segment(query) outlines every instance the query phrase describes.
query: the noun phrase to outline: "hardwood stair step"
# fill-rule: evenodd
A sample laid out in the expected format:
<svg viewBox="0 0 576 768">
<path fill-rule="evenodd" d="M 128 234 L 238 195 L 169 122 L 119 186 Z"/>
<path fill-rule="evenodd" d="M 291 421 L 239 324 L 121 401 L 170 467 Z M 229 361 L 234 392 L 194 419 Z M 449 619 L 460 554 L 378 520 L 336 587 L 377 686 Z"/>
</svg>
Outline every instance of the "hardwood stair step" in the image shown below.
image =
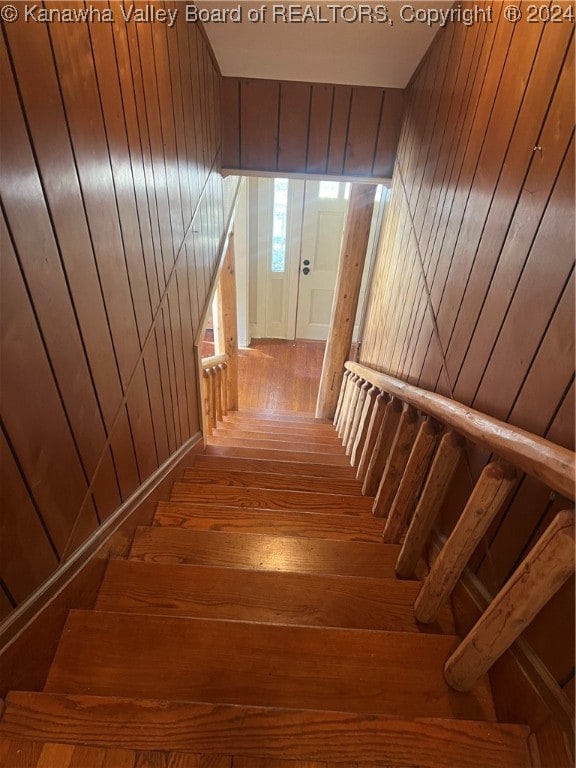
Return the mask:
<svg viewBox="0 0 576 768">
<path fill-rule="evenodd" d="M 193 458 L 192 468 L 231 470 L 239 472 L 263 472 L 301 478 L 316 478 L 346 480 L 354 487 L 358 487 L 356 477 L 356 470 L 349 465 L 345 466 L 335 466 L 328 464 L 309 462 L 306 458 L 304 462 L 286 460 L 285 457 L 279 460 L 255 456 L 235 456 L 230 452 L 238 449 L 220 449 L 215 448 L 203 454 L 197 455 Z"/>
<path fill-rule="evenodd" d="M 268 429 L 254 429 L 251 424 L 241 428 L 236 425 L 230 425 L 219 423 L 212 435 L 223 437 L 236 437 L 244 439 L 250 439 L 284 441 L 300 441 L 319 446 L 326 445 L 342 448 L 342 441 L 335 432 L 328 434 L 319 434 L 315 431 L 278 430 L 276 426 L 273 426 Z"/>
<path fill-rule="evenodd" d="M 289 462 L 306 465 L 310 463 L 314 465 L 326 465 L 343 470 L 348 470 L 348 477 L 355 477 L 356 472 L 350 465 L 349 458 L 343 455 L 315 452 L 311 453 L 298 450 L 269 449 L 244 446 L 226 446 L 209 441 L 204 453 L 211 456 L 216 456 Z M 307 468 L 306 473 L 310 474 L 313 469 Z"/>
<path fill-rule="evenodd" d="M 219 428 L 251 430 L 262 432 L 271 432 L 285 435 L 304 436 L 313 436 L 330 437 L 339 440 L 337 432 L 335 428 L 332 424 L 317 424 L 274 422 L 267 420 L 242 420 L 226 417 L 218 424 Z"/>
<path fill-rule="evenodd" d="M 231 705 L 44 693 L 13 692 L 8 695 L 6 714 L 0 725 L 0 733 L 10 738 L 26 738 L 137 750 L 168 750 L 216 755 L 222 753 L 245 758 L 242 762 L 234 760 L 235 768 L 281 768 L 284 760 L 318 761 L 327 764 L 314 768 L 332 768 L 331 763 L 349 763 L 348 768 L 374 762 L 383 768 L 530 768 L 527 744 L 528 728 L 524 726 L 451 719 L 403 719 L 374 715 L 366 716 L 344 712 L 307 711 Z M 190 763 L 197 768 L 228 768 L 211 762 Z M 288 762 L 285 768 L 313 768 Z M 262 758 L 272 761 L 269 766 Z"/>
<path fill-rule="evenodd" d="M 45 685 L 46 692 L 177 699 L 257 706 L 331 710 L 394 715 L 401 717 L 446 717 L 493 721 L 495 717 L 488 679 L 485 675 L 468 694 L 449 689 L 442 676 L 443 665 L 459 642 L 455 636 L 294 626 L 231 621 L 73 610 L 69 615 Z"/>
<path fill-rule="evenodd" d="M 220 436 L 216 430 L 208 439 L 208 445 L 235 447 L 242 447 L 258 449 L 282 450 L 287 452 L 294 451 L 301 453 L 312 454 L 320 453 L 332 455 L 344 458 L 348 464 L 349 462 L 345 455 L 345 450 L 341 444 L 322 444 L 321 451 L 318 445 L 312 442 L 295 439 L 291 440 L 277 439 L 268 439 L 253 437 L 243 437 L 239 435 L 225 436 Z"/>
<path fill-rule="evenodd" d="M 184 481 L 198 483 L 224 486 L 299 491 L 334 494 L 356 498 L 361 497 L 362 484 L 358 481 L 338 478 L 313 478 L 269 472 L 243 471 L 210 468 L 202 469 L 197 463 L 195 466 L 185 470 Z"/>
<path fill-rule="evenodd" d="M 302 511 L 311 511 L 331 514 L 337 512 L 356 515 L 371 515 L 374 498 L 368 497 L 349 498 L 336 495 L 310 492 L 222 486 L 216 485 L 204 485 L 191 481 L 174 483 L 170 500 L 178 502 L 190 502 L 208 505 L 230 506 L 257 509 L 278 509 Z"/>
<path fill-rule="evenodd" d="M 400 549 L 399 545 L 390 545 L 308 538 L 270 536 L 261 534 L 202 531 L 165 527 L 138 527 L 135 533 L 129 559 L 152 562 L 190 564 L 275 571 L 286 571 L 374 578 L 395 578 L 395 565 Z"/>
<path fill-rule="evenodd" d="M 211 507 L 188 503 L 159 502 L 154 516 L 154 525 L 165 527 L 177 527 L 195 530 L 205 530 L 290 536 L 347 541 L 370 542 L 382 545 L 383 523 L 381 519 L 366 516 L 317 514 L 309 512 L 237 509 L 231 507 L 215 509 Z"/>
<path fill-rule="evenodd" d="M 139 613 L 286 624 L 411 632 L 454 633 L 454 624 L 449 608 L 444 609 L 436 625 L 422 626 L 415 621 L 413 607 L 420 588 L 419 582 L 273 572 L 187 565 L 162 564 L 120 560 L 112 560 L 108 565 L 95 607 L 99 610 L 128 613 Z"/>
<path fill-rule="evenodd" d="M 256 410 L 246 409 L 235 410 L 228 413 L 226 418 L 233 420 L 260 420 L 271 421 L 279 423 L 290 423 L 311 424 L 317 426 L 325 425 L 332 426 L 333 423 L 331 419 L 316 418 L 313 413 L 309 413 L 294 411 L 288 411 L 265 409 Z"/>
</svg>

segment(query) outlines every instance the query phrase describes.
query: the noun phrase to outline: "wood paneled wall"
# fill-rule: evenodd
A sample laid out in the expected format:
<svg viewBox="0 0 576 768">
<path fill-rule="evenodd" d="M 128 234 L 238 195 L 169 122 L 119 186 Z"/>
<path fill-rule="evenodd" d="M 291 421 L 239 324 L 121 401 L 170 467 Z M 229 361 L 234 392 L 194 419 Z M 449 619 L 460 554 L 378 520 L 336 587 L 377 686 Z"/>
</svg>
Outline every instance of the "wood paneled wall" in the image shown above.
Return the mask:
<svg viewBox="0 0 576 768">
<path fill-rule="evenodd" d="M 391 177 L 402 120 L 404 97 L 404 90 L 234 78 L 226 77 L 222 82 L 223 168 L 233 170 L 387 178 Z"/>
<path fill-rule="evenodd" d="M 0 617 L 21 602 L 179 448 L 198 434 L 199 424 L 193 340 L 215 270 L 224 229 L 224 208 L 220 159 L 219 76 L 200 30 L 179 14 L 177 24 L 124 22 L 118 3 L 113 2 L 114 23 L 42 23 L 21 21 L 4 25 L 0 53 L 2 91 L 1 130 L 2 171 L 1 192 L 1 419 Z M 174 2 L 157 2 L 156 7 L 174 8 Z"/>
<path fill-rule="evenodd" d="M 573 25 L 569 22 L 553 24 L 508 23 L 501 14 L 503 4 L 494 3 L 494 24 L 450 25 L 440 32 L 409 89 L 390 206 L 374 276 L 360 358 L 361 362 L 447 396 L 570 448 L 574 448 L 574 68 Z M 494 525 L 473 562 L 478 577 L 493 594 L 499 588 L 554 515 L 568 504 L 531 479 L 521 478 L 504 516 Z M 573 582 L 567 585 L 531 625 L 526 636 L 562 686 L 573 677 Z M 462 506 L 466 491 L 488 457 L 473 450 L 447 505 L 442 526 L 448 532 Z"/>
</svg>

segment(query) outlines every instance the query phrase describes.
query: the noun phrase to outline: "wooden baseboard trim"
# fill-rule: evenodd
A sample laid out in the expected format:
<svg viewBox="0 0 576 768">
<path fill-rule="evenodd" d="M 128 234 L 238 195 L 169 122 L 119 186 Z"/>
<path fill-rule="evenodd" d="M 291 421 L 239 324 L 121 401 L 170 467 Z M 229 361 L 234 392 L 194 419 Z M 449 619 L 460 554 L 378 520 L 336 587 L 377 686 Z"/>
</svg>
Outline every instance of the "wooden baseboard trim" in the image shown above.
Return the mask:
<svg viewBox="0 0 576 768">
<path fill-rule="evenodd" d="M 192 454 L 203 451 L 203 435 L 199 432 L 193 436 L 144 482 L 50 577 L 0 624 L 0 696 L 4 696 L 7 690 L 22 689 L 39 690 L 42 686 L 67 613 L 71 608 L 92 608 L 107 561 L 111 557 L 121 557 L 126 553 L 134 530 L 139 525 L 144 525 L 151 521 L 157 501 L 168 499 L 171 486 L 183 471 Z"/>
<path fill-rule="evenodd" d="M 550 715 L 551 720 L 559 726 L 567 735 L 570 742 L 574 741 L 574 716 L 567 696 L 539 657 L 521 636 L 504 655 L 508 668 L 515 668 L 518 675 L 523 677 Z M 491 601 L 492 596 L 475 575 L 466 569 L 454 592 L 452 601 L 457 633 L 463 636 L 468 633 Z M 429 564 L 433 563 L 446 540 L 445 536 L 435 531 L 429 547 Z M 498 661 L 490 675 L 498 675 Z"/>
</svg>

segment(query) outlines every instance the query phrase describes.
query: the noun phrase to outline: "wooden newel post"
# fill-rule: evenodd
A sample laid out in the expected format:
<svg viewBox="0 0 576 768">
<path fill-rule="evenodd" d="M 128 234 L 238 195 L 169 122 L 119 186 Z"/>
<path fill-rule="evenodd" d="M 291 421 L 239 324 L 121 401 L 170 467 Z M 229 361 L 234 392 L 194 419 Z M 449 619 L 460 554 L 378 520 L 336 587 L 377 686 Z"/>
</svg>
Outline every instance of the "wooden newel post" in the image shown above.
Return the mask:
<svg viewBox="0 0 576 768">
<path fill-rule="evenodd" d="M 574 510 L 560 512 L 521 564 L 495 598 L 480 619 L 447 662 L 444 669 L 445 678 L 450 686 L 460 691 L 469 691 L 476 682 L 513 643 L 542 608 L 574 573 Z"/>
<path fill-rule="evenodd" d="M 229 240 L 218 283 L 218 311 L 219 315 L 218 330 L 218 353 L 228 355 L 227 372 L 225 379 L 227 390 L 223 398 L 228 410 L 233 411 L 238 410 L 238 345 L 237 312 L 234 243 L 234 238 L 232 233 Z"/>
<path fill-rule="evenodd" d="M 349 357 L 364 265 L 366 256 L 375 198 L 376 185 L 353 183 L 351 190 L 347 218 L 344 231 L 332 308 L 330 327 L 324 357 L 316 409 L 316 418 L 333 418 L 336 409 L 345 362 Z"/>
<path fill-rule="evenodd" d="M 433 565 L 415 602 L 414 610 L 416 619 L 423 623 L 431 623 L 436 620 L 440 607 L 450 596 L 468 561 L 491 523 L 506 502 L 516 479 L 516 473 L 509 465 L 494 462 L 485 467 L 469 498 L 460 518 Z"/>
</svg>

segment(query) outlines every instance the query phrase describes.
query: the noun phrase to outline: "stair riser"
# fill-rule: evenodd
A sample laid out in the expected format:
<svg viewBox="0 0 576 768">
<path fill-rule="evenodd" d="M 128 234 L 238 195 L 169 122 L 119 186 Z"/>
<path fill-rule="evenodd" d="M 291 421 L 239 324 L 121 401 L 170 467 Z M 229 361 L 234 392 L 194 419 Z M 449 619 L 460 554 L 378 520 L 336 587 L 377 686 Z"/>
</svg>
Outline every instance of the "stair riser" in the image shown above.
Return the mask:
<svg viewBox="0 0 576 768">
<path fill-rule="evenodd" d="M 411 632 L 439 632 L 439 625 L 422 627 L 415 623 L 413 605 L 419 591 L 419 583 L 400 584 L 393 580 L 378 580 L 285 573 L 256 572 L 212 567 L 165 565 L 128 561 L 112 561 L 108 566 L 96 606 L 98 610 L 129 613 L 139 613 L 284 624 Z M 447 610 L 441 620 L 445 632 L 455 632 Z"/>
</svg>

